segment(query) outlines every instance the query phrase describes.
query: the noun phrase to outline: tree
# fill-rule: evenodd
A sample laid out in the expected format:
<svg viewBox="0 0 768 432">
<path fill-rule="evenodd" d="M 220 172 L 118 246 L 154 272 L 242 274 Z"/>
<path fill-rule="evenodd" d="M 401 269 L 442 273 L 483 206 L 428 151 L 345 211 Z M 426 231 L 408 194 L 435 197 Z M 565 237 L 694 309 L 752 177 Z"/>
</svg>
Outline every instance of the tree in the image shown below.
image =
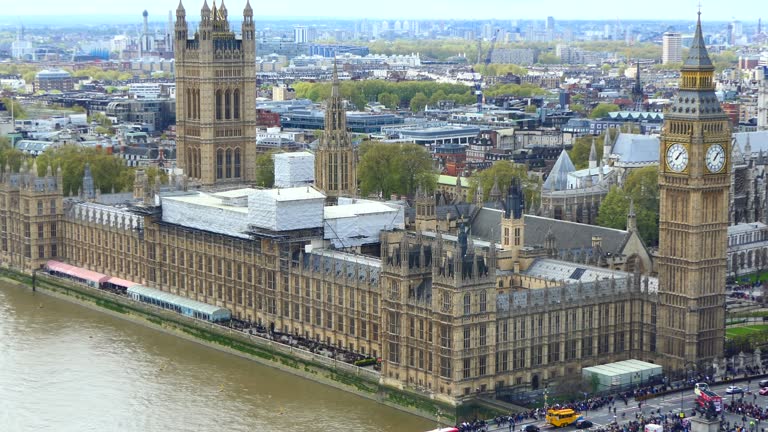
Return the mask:
<svg viewBox="0 0 768 432">
<path fill-rule="evenodd" d="M 18 171 L 26 158 L 25 154 L 11 145 L 11 140 L 7 137 L 0 137 L 0 168 L 4 169 L 7 164 L 13 172 Z"/>
<path fill-rule="evenodd" d="M 484 170 L 475 172 L 470 178 L 470 190 L 468 196 L 469 201 L 475 200 L 475 192 L 478 185 L 482 186 L 484 194 L 483 201 L 488 201 L 490 198 L 490 193 L 495 182 L 497 182 L 502 196 L 502 200 L 506 196 L 506 192 L 511 184 L 513 178 L 520 180 L 523 186 L 527 205 L 532 202 L 539 203 L 539 195 L 538 184 L 529 177 L 526 166 L 521 164 L 516 164 L 510 161 L 497 161 L 490 167 Z"/>
<path fill-rule="evenodd" d="M 256 175 L 255 182 L 256 186 L 267 188 L 270 188 L 274 186 L 275 174 L 274 160 L 273 156 L 278 152 L 275 150 L 271 150 L 257 156 L 256 161 Z"/>
<path fill-rule="evenodd" d="M 541 64 L 558 64 L 562 63 L 561 59 L 554 53 L 543 53 L 538 56 L 538 63 Z"/>
<path fill-rule="evenodd" d="M 577 113 L 583 114 L 586 110 L 586 109 L 583 104 L 579 103 L 571 103 L 569 106 L 570 110 Z"/>
<path fill-rule="evenodd" d="M 423 93 L 419 92 L 411 98 L 410 103 L 410 108 L 412 112 L 418 112 L 423 111 L 426 106 L 428 102 L 427 96 Z"/>
<path fill-rule="evenodd" d="M 609 103 L 600 103 L 591 111 L 589 117 L 595 119 L 606 117 L 608 113 L 618 111 L 621 109 L 618 105 Z"/>
<path fill-rule="evenodd" d="M 449 98 L 443 90 L 439 90 L 433 94 L 432 95 L 429 99 L 429 105 L 432 106 L 437 106 L 440 101 L 442 100 L 446 100 Z"/>
<path fill-rule="evenodd" d="M 82 186 L 82 180 L 86 163 L 90 164 L 90 168 L 95 184 L 102 193 L 108 193 L 114 190 L 118 192 L 131 189 L 133 178 L 130 169 L 124 164 L 122 160 L 100 149 L 92 148 L 86 148 L 70 145 L 66 145 L 55 149 L 49 149 L 37 157 L 38 175 L 44 175 L 49 165 L 54 170 L 61 166 L 62 170 L 64 195 L 77 192 Z"/>
<path fill-rule="evenodd" d="M 383 197 L 388 197 L 394 192 L 398 190 L 397 157 L 398 145 L 394 144 L 387 144 L 375 142 L 367 142 L 360 145 L 360 161 L 358 165 L 358 178 L 360 182 L 360 188 L 362 196 L 367 196 L 371 194 L 379 194 Z"/>
<path fill-rule="evenodd" d="M 659 204 L 658 173 L 658 166 L 648 166 L 631 171 L 624 184 L 624 189 L 634 202 L 638 228 L 639 233 L 641 237 L 648 246 L 654 246 L 658 244 L 658 226 Z"/>
<path fill-rule="evenodd" d="M 612 228 L 625 230 L 629 205 L 629 198 L 623 190 L 617 186 L 613 186 L 609 192 L 600 204 L 598 216 L 596 221 L 597 225 Z"/>
<path fill-rule="evenodd" d="M 11 98 L 3 98 L 0 100 L 7 111 L 9 115 L 13 109 L 14 118 L 19 119 L 23 119 L 27 118 L 26 112 L 24 108 L 19 101 Z"/>
<path fill-rule="evenodd" d="M 397 162 L 397 166 L 400 171 L 400 193 L 410 197 L 414 196 L 417 189 L 421 188 L 426 191 L 433 191 L 436 185 L 436 173 L 431 155 L 424 147 L 416 144 L 401 144 L 398 154 Z"/>
<path fill-rule="evenodd" d="M 634 207 L 639 235 L 648 246 L 654 246 L 658 244 L 658 221 L 659 207 L 658 166 L 649 166 L 634 170 L 628 175 L 623 187 L 614 186 L 600 205 L 597 224 L 602 226 L 620 229 L 626 229 L 626 222 L 630 199 L 634 203 Z"/>
<path fill-rule="evenodd" d="M 145 168 L 148 184 L 152 188 L 158 180 L 160 185 L 167 184 L 169 179 L 166 171 L 158 167 L 152 166 Z M 132 171 L 131 175 L 135 175 L 135 171 Z"/>
<path fill-rule="evenodd" d="M 603 144 L 605 133 L 611 133 L 613 140 L 618 133 L 619 132 L 613 129 L 609 129 L 598 137 L 588 136 L 579 137 L 575 139 L 572 149 L 569 152 L 569 156 L 577 169 L 588 168 L 589 157 L 591 150 L 592 141 L 595 141 L 596 152 L 598 161 L 602 160 L 603 152 Z"/>
<path fill-rule="evenodd" d="M 361 192 L 364 196 L 375 194 L 387 197 L 393 194 L 412 196 L 419 187 L 428 192 L 433 191 L 436 185 L 436 173 L 431 156 L 425 148 L 416 144 L 391 144 L 376 142 L 368 142 L 360 146 L 360 161 L 358 165 L 358 176 Z"/>
<path fill-rule="evenodd" d="M 388 108 L 393 110 L 397 109 L 400 103 L 400 98 L 396 94 L 388 93 L 381 93 L 378 97 L 378 102 L 382 104 Z"/>
</svg>

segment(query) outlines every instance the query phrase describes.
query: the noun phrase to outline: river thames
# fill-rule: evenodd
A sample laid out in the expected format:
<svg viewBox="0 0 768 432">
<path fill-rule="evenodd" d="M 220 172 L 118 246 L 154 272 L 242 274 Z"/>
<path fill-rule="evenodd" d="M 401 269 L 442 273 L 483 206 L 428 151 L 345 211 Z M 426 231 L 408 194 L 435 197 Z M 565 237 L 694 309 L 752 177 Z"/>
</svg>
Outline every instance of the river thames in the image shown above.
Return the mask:
<svg viewBox="0 0 768 432">
<path fill-rule="evenodd" d="M 0 281 L 0 432 L 49 431 L 63 432 L 110 431 L 377 431 L 419 432 L 434 428 L 435 423 L 320 384 L 114 317 Z"/>
</svg>

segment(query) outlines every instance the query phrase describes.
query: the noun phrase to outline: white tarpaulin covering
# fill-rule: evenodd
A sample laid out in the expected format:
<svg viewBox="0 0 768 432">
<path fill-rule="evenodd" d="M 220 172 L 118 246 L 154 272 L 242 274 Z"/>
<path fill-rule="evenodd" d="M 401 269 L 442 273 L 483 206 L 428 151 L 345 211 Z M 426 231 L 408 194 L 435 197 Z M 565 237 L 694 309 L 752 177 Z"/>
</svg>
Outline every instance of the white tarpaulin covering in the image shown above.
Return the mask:
<svg viewBox="0 0 768 432">
<path fill-rule="evenodd" d="M 196 192 L 171 196 L 161 196 L 163 222 L 209 231 L 242 238 L 249 238 L 245 233 L 248 229 L 248 209 L 244 204 L 244 197 L 256 190 L 250 189 L 242 189 L 219 194 L 211 194 Z"/>
<path fill-rule="evenodd" d="M 258 227 L 275 231 L 285 231 L 301 229 L 323 227 L 323 211 L 325 195 L 310 186 L 292 188 L 260 190 L 256 190 L 248 199 L 248 213 L 250 223 Z"/>
<path fill-rule="evenodd" d="M 336 248 L 343 248 L 378 242 L 380 231 L 398 228 L 404 229 L 404 213 L 401 206 L 395 206 L 375 201 L 339 199 L 339 205 L 325 207 L 324 239 L 331 241 Z"/>
<path fill-rule="evenodd" d="M 293 152 L 289 153 L 280 153 L 274 155 L 275 176 L 275 187 L 284 188 L 301 186 L 314 183 L 314 155 L 308 152 Z"/>
</svg>

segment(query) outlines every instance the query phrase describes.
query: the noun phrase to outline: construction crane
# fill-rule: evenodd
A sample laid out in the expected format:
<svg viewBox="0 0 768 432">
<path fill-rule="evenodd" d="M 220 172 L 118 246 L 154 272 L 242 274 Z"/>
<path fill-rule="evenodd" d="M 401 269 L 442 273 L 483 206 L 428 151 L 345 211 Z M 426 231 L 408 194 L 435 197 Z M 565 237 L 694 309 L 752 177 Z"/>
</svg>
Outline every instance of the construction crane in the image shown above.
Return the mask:
<svg viewBox="0 0 768 432">
<path fill-rule="evenodd" d="M 475 77 L 475 93 L 477 97 L 477 111 L 480 112 L 482 111 L 483 98 L 482 83 L 482 78 L 487 72 L 488 65 L 490 64 L 492 55 L 498 36 L 500 29 L 496 29 L 490 43 L 490 46 L 484 61 L 482 73 Z"/>
</svg>

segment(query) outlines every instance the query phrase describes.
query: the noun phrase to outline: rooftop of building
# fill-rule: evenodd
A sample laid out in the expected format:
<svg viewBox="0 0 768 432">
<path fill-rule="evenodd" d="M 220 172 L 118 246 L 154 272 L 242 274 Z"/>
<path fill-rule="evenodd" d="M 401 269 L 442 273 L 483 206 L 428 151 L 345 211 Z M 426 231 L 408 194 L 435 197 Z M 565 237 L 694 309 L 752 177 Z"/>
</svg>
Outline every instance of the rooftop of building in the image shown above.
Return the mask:
<svg viewBox="0 0 768 432">
<path fill-rule="evenodd" d="M 70 78 L 72 74 L 67 71 L 62 69 L 46 69 L 42 70 L 36 74 L 36 78 L 41 79 Z"/>
<path fill-rule="evenodd" d="M 624 133 L 620 133 L 613 145 L 611 153 L 611 157 L 616 157 L 616 164 L 645 164 L 659 161 L 659 148 L 660 142 L 658 136 Z"/>
</svg>

